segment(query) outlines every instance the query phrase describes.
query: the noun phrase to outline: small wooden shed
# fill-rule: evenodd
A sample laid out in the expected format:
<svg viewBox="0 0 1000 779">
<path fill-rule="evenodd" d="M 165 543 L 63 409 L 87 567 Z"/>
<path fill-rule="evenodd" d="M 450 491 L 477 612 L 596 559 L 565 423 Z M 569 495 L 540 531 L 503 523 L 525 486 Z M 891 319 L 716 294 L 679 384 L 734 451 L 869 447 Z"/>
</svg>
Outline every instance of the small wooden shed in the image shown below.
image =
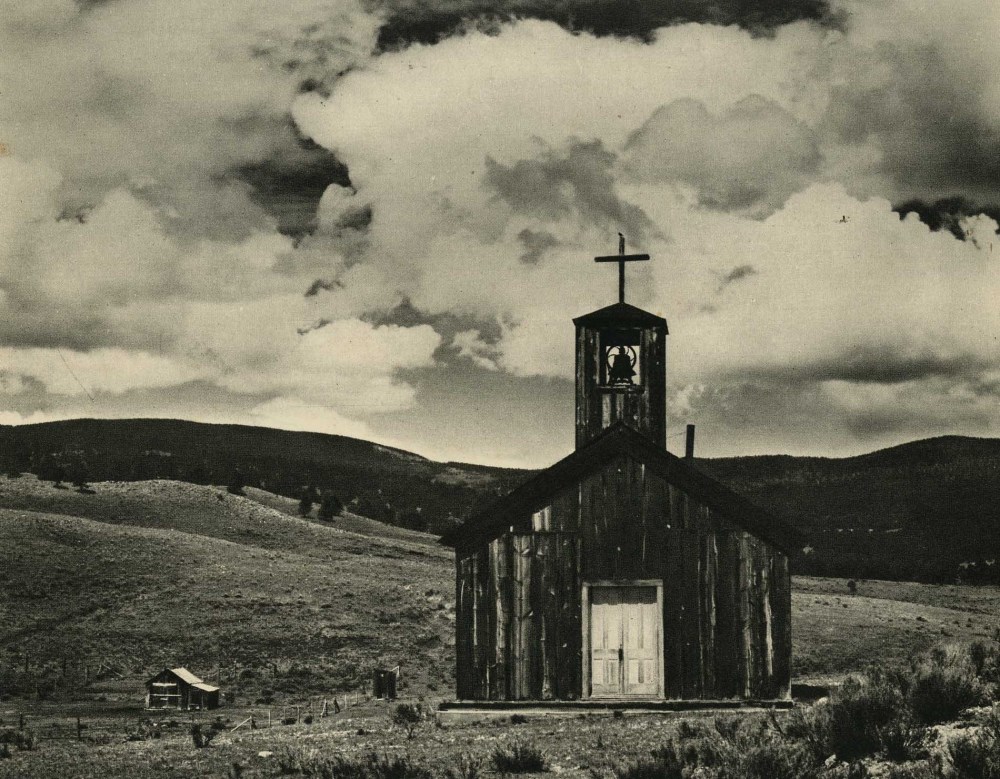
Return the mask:
<svg viewBox="0 0 1000 779">
<path fill-rule="evenodd" d="M 176 709 L 180 710 L 197 709 L 214 709 L 219 707 L 219 688 L 206 683 L 185 668 L 180 667 L 171 669 L 166 668 L 147 681 L 146 709 Z"/>
<path fill-rule="evenodd" d="M 577 319 L 577 449 L 441 539 L 456 551 L 456 613 L 457 695 L 461 701 L 729 699 L 775 700 L 789 698 L 791 673 L 791 606 L 789 554 L 805 543 L 797 531 L 700 471 L 691 458 L 680 458 L 666 451 L 666 320 L 622 302 Z"/>
</svg>

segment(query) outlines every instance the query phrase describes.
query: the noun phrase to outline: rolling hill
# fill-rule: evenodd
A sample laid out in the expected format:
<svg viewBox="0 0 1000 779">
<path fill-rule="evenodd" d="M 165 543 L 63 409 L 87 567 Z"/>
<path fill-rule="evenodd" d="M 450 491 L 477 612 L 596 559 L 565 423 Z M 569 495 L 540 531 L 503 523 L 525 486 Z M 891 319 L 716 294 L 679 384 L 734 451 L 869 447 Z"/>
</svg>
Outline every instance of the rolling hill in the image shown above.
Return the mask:
<svg viewBox="0 0 1000 779">
<path fill-rule="evenodd" d="M 1000 583 L 1000 563 L 1000 540 L 1000 440 L 951 436 L 918 441 L 854 457 L 835 459 L 781 456 L 699 460 L 700 467 L 788 520 L 806 533 L 813 552 L 794 560 L 794 570 L 803 573 L 868 578 L 954 582 L 959 575 L 966 581 Z"/>
<path fill-rule="evenodd" d="M 123 481 L 161 478 L 201 484 L 259 486 L 277 494 L 297 498 L 306 484 L 330 490 L 361 514 L 394 524 L 408 524 L 420 528 L 468 513 L 474 506 L 521 481 L 528 472 L 455 463 L 436 462 L 412 453 L 349 437 L 234 425 L 219 425 L 160 419 L 105 420 L 81 419 L 23 426 L 0 426 L 0 468 L 7 472 L 31 472 L 49 479 L 73 479 L 78 470 L 87 481 Z"/>
<path fill-rule="evenodd" d="M 92 494 L 81 494 L 27 477 L 0 480 L 0 687 L 4 691 L 56 691 L 104 676 L 140 677 L 163 665 L 185 665 L 210 678 L 220 668 L 231 691 L 239 678 L 249 696 L 268 688 L 292 694 L 308 690 L 347 691 L 366 682 L 375 666 L 404 664 L 406 679 L 424 689 L 451 687 L 453 603 L 451 555 L 431 537 L 347 514 L 329 524 L 287 515 L 297 502 L 251 489 L 244 498 L 210 487 L 158 480 L 127 483 L 94 483 Z"/>
<path fill-rule="evenodd" d="M 794 571 L 813 575 L 951 582 L 961 575 L 963 581 L 1000 583 L 1000 555 L 1000 440 L 951 436 L 918 441 L 860 456 L 845 458 L 762 456 L 696 460 L 698 466 L 802 529 L 808 535 L 810 551 L 794 560 Z M 169 479 L 204 485 L 248 484 L 288 497 L 297 497 L 307 483 L 334 491 L 355 513 L 392 524 L 441 532 L 532 474 L 528 471 L 432 461 L 412 453 L 346 437 L 227 425 L 207 425 L 180 420 L 79 420 L 0 428 L 0 467 L 9 472 L 29 471 L 49 478 L 72 478 L 73 462 L 89 481 Z M 44 511 L 56 498 L 50 496 L 44 505 L 21 507 Z"/>
</svg>

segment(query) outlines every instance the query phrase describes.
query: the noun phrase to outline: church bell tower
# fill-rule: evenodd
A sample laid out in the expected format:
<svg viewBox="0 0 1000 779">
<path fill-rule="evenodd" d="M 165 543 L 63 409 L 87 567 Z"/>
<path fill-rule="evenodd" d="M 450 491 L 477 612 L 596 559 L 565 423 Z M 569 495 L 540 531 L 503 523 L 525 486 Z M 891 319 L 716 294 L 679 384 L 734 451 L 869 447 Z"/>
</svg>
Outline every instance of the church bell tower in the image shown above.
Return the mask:
<svg viewBox="0 0 1000 779">
<path fill-rule="evenodd" d="M 576 330 L 576 447 L 580 448 L 613 424 L 623 422 L 662 447 L 666 446 L 666 338 L 669 330 L 665 319 L 624 302 L 624 275 L 626 262 L 650 260 L 647 254 L 625 255 L 624 238 L 619 234 L 619 254 L 595 258 L 595 262 L 617 262 L 619 266 L 619 302 L 574 319 Z"/>
</svg>

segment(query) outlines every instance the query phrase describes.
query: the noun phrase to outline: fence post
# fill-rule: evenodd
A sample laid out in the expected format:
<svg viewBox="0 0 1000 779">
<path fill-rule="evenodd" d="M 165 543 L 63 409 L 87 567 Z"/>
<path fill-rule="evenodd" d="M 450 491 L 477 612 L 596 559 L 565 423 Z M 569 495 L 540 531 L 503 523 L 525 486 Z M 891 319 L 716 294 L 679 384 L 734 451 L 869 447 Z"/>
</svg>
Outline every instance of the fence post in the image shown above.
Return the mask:
<svg viewBox="0 0 1000 779">
<path fill-rule="evenodd" d="M 82 741 L 82 726 L 80 717 L 79 716 L 76 718 L 77 738 L 78 741 Z"/>
</svg>

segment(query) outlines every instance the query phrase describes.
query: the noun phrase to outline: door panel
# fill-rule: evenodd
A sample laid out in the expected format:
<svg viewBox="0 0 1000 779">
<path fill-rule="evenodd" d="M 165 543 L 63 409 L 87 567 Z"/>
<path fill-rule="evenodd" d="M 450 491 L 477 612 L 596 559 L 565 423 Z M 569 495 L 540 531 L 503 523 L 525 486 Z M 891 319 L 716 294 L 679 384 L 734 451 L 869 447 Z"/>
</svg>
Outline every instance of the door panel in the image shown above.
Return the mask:
<svg viewBox="0 0 1000 779">
<path fill-rule="evenodd" d="M 598 697 L 654 696 L 660 691 L 659 669 L 660 637 L 660 617 L 655 587 L 637 586 L 596 586 L 591 589 L 591 695 Z"/>
<path fill-rule="evenodd" d="M 591 623 L 592 636 L 591 643 L 592 667 L 591 673 L 592 694 L 596 696 L 619 696 L 622 690 L 620 651 L 622 647 L 622 607 L 619 589 L 602 587 L 592 590 Z"/>
<path fill-rule="evenodd" d="M 625 614 L 623 643 L 626 667 L 624 695 L 656 695 L 659 688 L 658 671 L 659 635 L 658 626 L 659 622 L 655 588 L 630 588 L 630 590 L 644 590 L 639 593 L 631 593 L 623 607 Z"/>
</svg>

